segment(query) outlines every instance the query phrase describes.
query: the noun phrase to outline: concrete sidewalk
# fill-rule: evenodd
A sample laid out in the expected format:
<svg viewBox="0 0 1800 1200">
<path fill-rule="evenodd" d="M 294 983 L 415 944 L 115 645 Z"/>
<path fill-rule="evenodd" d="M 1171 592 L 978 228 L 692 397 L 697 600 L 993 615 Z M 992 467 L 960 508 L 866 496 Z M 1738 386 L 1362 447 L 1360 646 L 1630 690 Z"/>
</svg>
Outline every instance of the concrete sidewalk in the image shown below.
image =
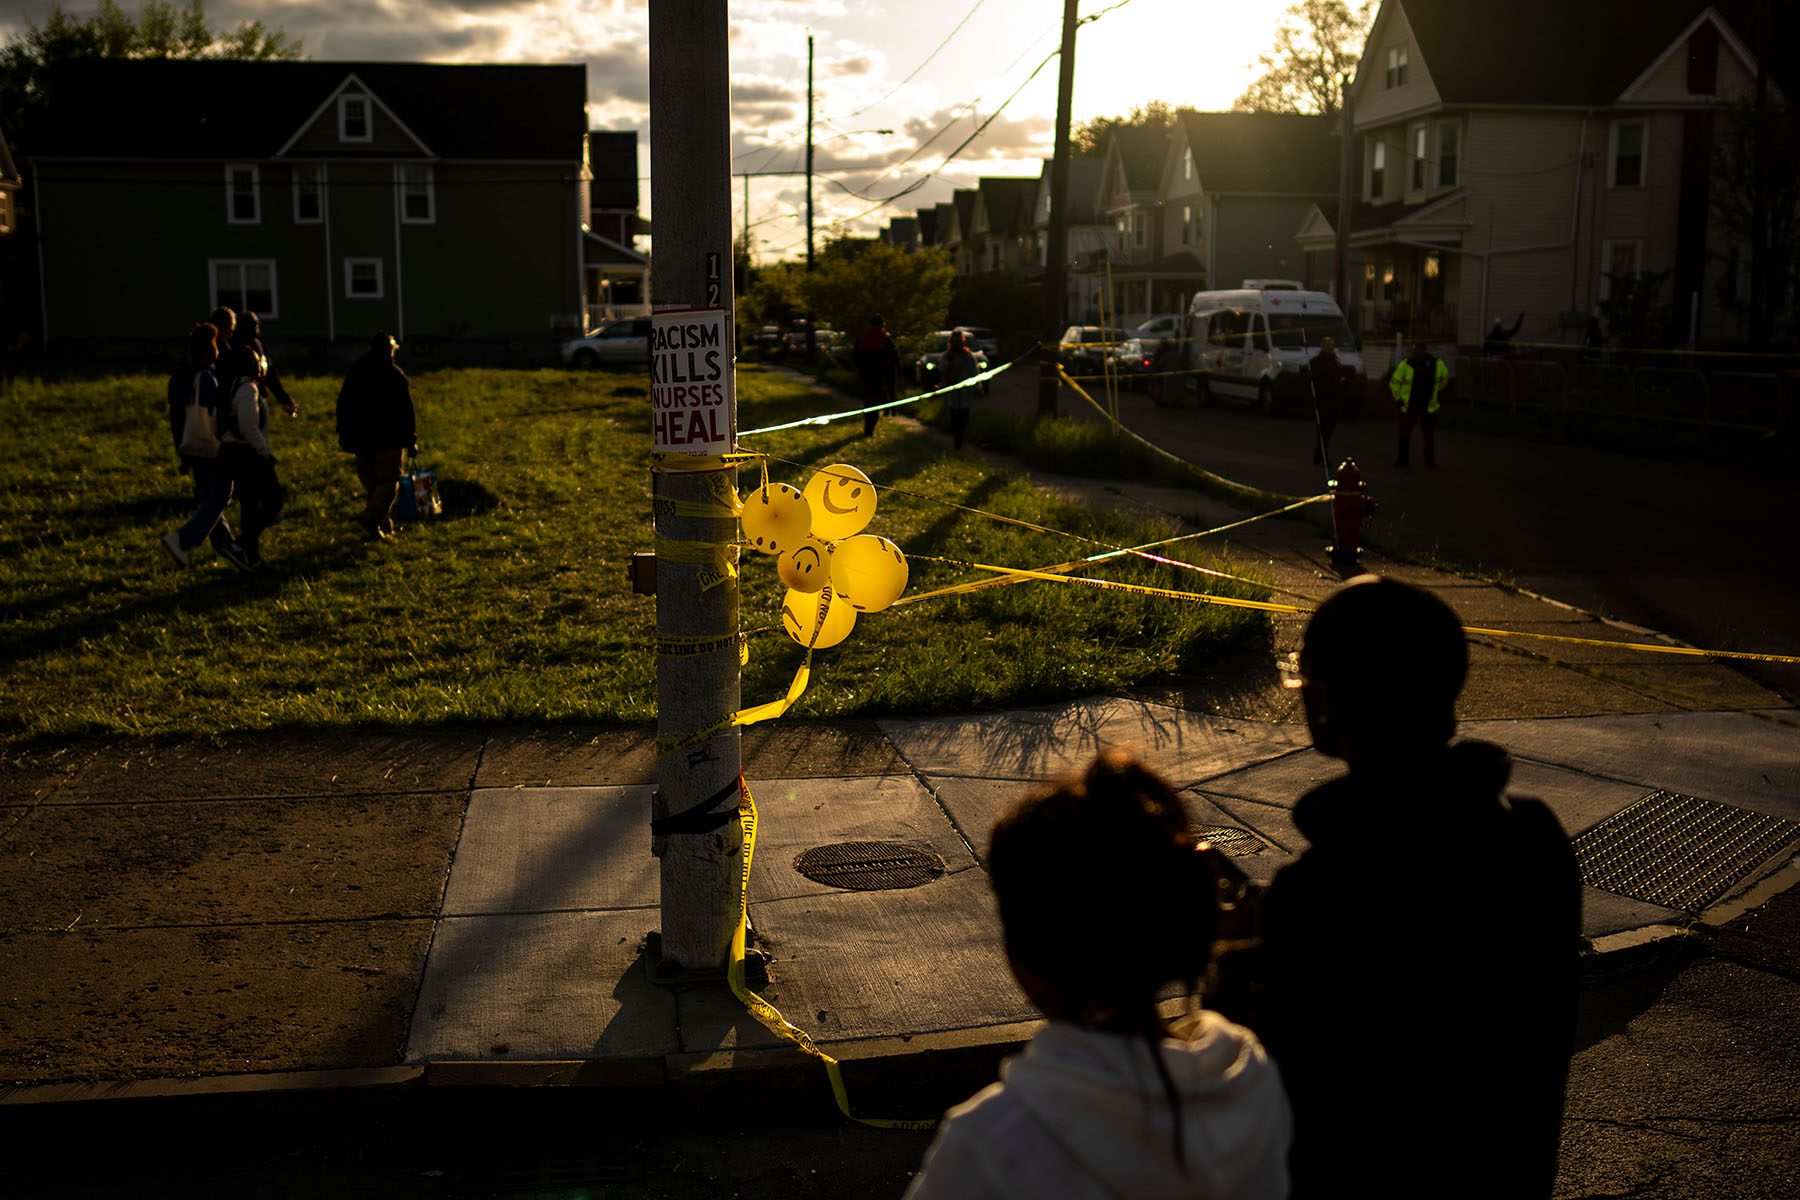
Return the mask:
<svg viewBox="0 0 1800 1200">
<path fill-rule="evenodd" d="M 0 1076 L 0 1104 L 398 1082 L 647 1084 L 731 1076 L 797 1059 L 718 986 L 671 991 L 650 983 L 642 943 L 658 921 L 658 879 L 648 831 L 653 730 L 559 728 L 242 736 L 177 745 L 94 743 L 15 758 L 0 779 Z M 1010 1046 L 1030 1033 L 1033 1014 L 1007 974 L 980 856 L 995 817 L 1030 784 L 1079 765 L 1105 744 L 1132 745 L 1187 793 L 1197 817 L 1255 878 L 1266 878 L 1303 847 L 1290 815 L 1296 797 L 1337 770 L 1310 749 L 1293 702 L 1263 661 L 1228 664 L 1219 680 L 1039 708 L 938 719 L 839 723 L 777 722 L 745 731 L 746 768 L 762 817 L 751 895 L 753 922 L 773 961 L 765 996 L 845 1060 L 902 1060 L 917 1074 L 952 1047 Z M 1518 756 L 1514 785 L 1551 803 L 1573 837 L 1601 827 L 1612 889 L 1588 888 L 1583 925 L 1600 953 L 1693 923 L 1767 876 L 1786 882 L 1800 830 L 1800 713 L 1730 669 L 1696 659 L 1661 659 L 1606 647 L 1477 643 L 1462 732 L 1504 744 Z M 1470 622 L 1609 639 L 1646 638 L 1544 600 L 1423 568 L 1370 560 L 1369 565 L 1432 587 Z M 916 888 L 861 891 L 825 886 L 798 872 L 795 858 L 812 847 L 859 841 L 901 842 L 941 858 L 943 875 Z M 1230 546 L 1291 593 L 1320 597 L 1336 583 L 1309 525 L 1273 521 L 1234 533 Z M 1151 505 L 1209 523 L 1223 514 L 1190 495 L 1050 480 L 1097 503 Z M 1396 828 L 1391 868 L 1428 878 L 1435 848 Z M 1661 791 L 1705 801 L 1636 825 L 1618 815 Z M 1301 621 L 1277 619 L 1276 650 L 1293 645 Z"/>
</svg>

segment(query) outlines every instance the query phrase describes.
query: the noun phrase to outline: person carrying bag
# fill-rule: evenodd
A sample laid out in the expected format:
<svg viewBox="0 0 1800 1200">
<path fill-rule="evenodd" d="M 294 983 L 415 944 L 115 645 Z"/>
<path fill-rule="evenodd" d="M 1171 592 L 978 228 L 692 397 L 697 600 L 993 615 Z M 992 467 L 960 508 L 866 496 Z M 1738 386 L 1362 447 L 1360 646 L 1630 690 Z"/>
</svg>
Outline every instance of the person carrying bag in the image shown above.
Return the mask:
<svg viewBox="0 0 1800 1200">
<path fill-rule="evenodd" d="M 228 369 L 234 383 L 225 407 L 228 425 L 220 435 L 220 461 L 239 498 L 241 521 L 240 542 L 252 571 L 264 566 L 260 551 L 260 536 L 279 519 L 286 497 L 275 470 L 276 461 L 268 439 L 268 408 L 262 393 L 260 365 L 254 351 L 239 345 L 228 358 Z"/>
</svg>

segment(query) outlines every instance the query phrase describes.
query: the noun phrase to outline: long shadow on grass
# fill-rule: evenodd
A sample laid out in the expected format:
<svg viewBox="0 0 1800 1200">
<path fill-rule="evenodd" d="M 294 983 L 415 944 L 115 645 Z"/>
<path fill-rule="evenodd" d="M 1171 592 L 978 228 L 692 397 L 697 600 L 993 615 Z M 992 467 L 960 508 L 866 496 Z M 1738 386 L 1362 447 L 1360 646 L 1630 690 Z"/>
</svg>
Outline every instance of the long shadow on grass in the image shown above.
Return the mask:
<svg viewBox="0 0 1800 1200">
<path fill-rule="evenodd" d="M 271 561 L 270 567 L 251 576 L 224 576 L 205 582 L 198 581 L 171 594 L 135 599 L 106 612 L 89 614 L 0 645 L 0 666 L 8 666 L 80 641 L 107 636 L 138 620 L 165 617 L 175 612 L 202 614 L 280 594 L 292 583 L 339 568 L 364 551 L 360 542 L 324 543 Z"/>
</svg>

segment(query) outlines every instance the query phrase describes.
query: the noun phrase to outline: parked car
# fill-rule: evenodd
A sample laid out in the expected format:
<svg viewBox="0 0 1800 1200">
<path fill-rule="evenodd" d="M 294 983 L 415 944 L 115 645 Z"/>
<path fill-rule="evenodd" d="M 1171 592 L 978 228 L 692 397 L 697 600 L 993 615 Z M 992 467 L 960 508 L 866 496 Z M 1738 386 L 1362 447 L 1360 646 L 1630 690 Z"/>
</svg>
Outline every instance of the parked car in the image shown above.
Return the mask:
<svg viewBox="0 0 1800 1200">
<path fill-rule="evenodd" d="M 1091 374 L 1100 372 L 1107 357 L 1120 349 L 1126 339 L 1120 330 L 1108 327 L 1088 325 L 1071 325 L 1065 331 L 1060 342 L 1064 364 L 1071 374 Z"/>
<path fill-rule="evenodd" d="M 911 366 L 911 374 L 914 381 L 929 388 L 935 386 L 934 379 L 939 359 L 947 350 L 951 330 L 942 330 L 929 335 L 925 341 L 923 351 Z M 979 343 L 968 341 L 968 330 L 965 329 L 965 343 L 973 354 L 980 370 L 989 370 L 989 359 Z M 978 395 L 988 395 L 989 383 L 985 381 L 975 387 Z"/>
<path fill-rule="evenodd" d="M 774 324 L 766 324 L 761 327 L 754 339 L 754 343 L 757 349 L 766 354 L 773 354 L 780 351 L 782 344 L 782 333 L 780 327 Z"/>
<path fill-rule="evenodd" d="M 586 369 L 608 364 L 644 366 L 649 362 L 650 317 L 641 317 L 614 322 L 584 336 L 564 343 L 560 350 L 563 363 Z"/>
<path fill-rule="evenodd" d="M 977 349 L 992 359 L 999 359 L 998 336 L 992 328 L 966 325 L 957 327 L 965 333 L 965 340 L 970 343 L 971 349 Z"/>
</svg>

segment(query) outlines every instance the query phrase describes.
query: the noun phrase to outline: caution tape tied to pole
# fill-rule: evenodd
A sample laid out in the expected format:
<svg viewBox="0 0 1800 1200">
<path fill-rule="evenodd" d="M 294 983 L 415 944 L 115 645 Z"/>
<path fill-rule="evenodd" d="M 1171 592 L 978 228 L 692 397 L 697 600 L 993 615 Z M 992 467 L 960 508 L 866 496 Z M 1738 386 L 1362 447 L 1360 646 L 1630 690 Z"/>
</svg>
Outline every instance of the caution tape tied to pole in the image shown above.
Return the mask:
<svg viewBox="0 0 1800 1200">
<path fill-rule="evenodd" d="M 750 1014 L 769 1030 L 820 1062 L 825 1068 L 837 1107 L 846 1118 L 867 1126 L 885 1129 L 927 1131 L 936 1128 L 938 1121 L 859 1117 L 851 1109 L 839 1062 L 816 1045 L 805 1031 L 789 1022 L 777 1008 L 749 987 L 746 980 L 745 959 L 748 924 L 748 896 L 758 819 L 755 804 L 748 784 L 740 772 L 738 783 L 740 790 L 739 820 L 743 839 L 742 869 L 740 878 L 738 914 L 731 941 L 727 978 L 731 991 Z"/>
</svg>

